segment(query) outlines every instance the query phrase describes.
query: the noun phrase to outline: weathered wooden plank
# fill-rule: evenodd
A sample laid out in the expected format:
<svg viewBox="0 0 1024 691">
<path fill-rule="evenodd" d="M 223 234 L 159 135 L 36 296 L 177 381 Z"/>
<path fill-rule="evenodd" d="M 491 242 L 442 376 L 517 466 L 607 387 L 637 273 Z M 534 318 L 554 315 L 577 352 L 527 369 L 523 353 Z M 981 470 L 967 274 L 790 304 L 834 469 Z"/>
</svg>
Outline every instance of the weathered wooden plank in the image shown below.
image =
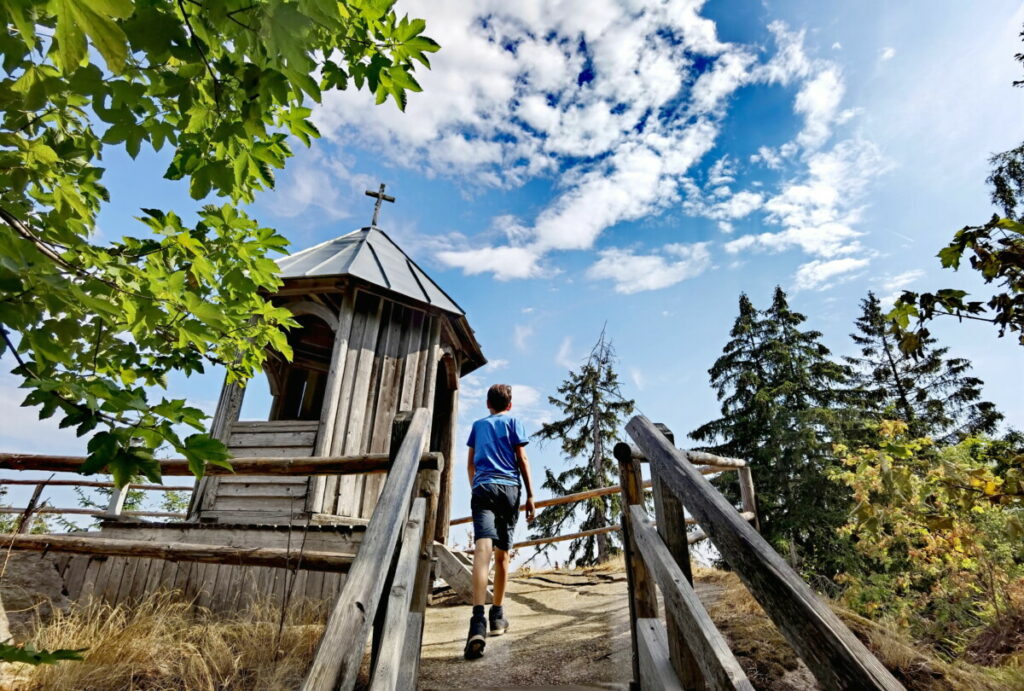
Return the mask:
<svg viewBox="0 0 1024 691">
<path fill-rule="evenodd" d="M 286 498 L 290 500 L 300 498 L 304 501 L 306 493 L 306 486 L 304 482 L 283 484 L 257 483 L 237 483 L 228 484 L 222 483 L 219 488 L 219 499 L 228 498 Z M 248 508 L 252 508 L 252 504 L 248 504 Z"/>
<path fill-rule="evenodd" d="M 391 305 L 390 301 L 380 300 L 376 311 L 369 315 L 363 341 L 360 347 L 358 360 L 355 370 L 352 393 L 352 404 L 348 412 L 349 422 L 345 437 L 346 453 L 366 452 L 366 442 L 364 427 L 368 407 L 372 406 L 371 393 L 371 375 L 377 355 L 377 343 L 381 336 L 382 317 L 386 308 Z M 340 481 L 337 514 L 349 516 L 360 516 L 365 478 L 361 476 L 353 476 Z"/>
<path fill-rule="evenodd" d="M 417 565 L 426 516 L 426 500 L 422 497 L 414 500 L 403 535 L 399 555 L 388 598 L 383 633 L 378 650 L 376 666 L 372 673 L 370 688 L 377 691 L 391 691 L 396 688 L 400 668 L 404 662 L 403 649 L 414 588 Z"/>
<path fill-rule="evenodd" d="M 753 687 L 733 655 L 727 643 L 710 618 L 676 560 L 662 540 L 641 506 L 633 505 L 628 507 L 634 541 L 644 561 L 653 573 L 664 597 L 666 615 L 674 620 L 693 655 L 708 686 L 715 689 L 741 689 L 753 691 Z"/>
<path fill-rule="evenodd" d="M 70 600 L 78 600 L 81 594 L 83 584 L 90 560 L 90 557 L 84 556 L 72 556 L 70 560 L 69 565 L 64 575 L 64 582 Z"/>
<path fill-rule="evenodd" d="M 665 627 L 659 619 L 643 618 L 637 621 L 638 645 L 641 689 L 657 689 L 667 691 L 683 691 L 684 687 L 671 664 L 668 638 Z M 684 688 L 694 688 L 692 685 Z"/>
<path fill-rule="evenodd" d="M 349 340 L 351 335 L 354 313 L 354 290 L 350 290 L 343 296 L 339 311 L 338 322 L 325 391 L 325 396 L 319 426 L 319 432 L 313 454 L 318 457 L 330 455 L 342 391 Z M 310 479 L 306 510 L 312 513 L 323 512 L 327 480 L 326 476 L 316 476 Z"/>
<path fill-rule="evenodd" d="M 433 549 L 433 553 L 436 559 L 437 575 L 447 583 L 465 604 L 472 604 L 473 594 L 472 568 L 463 562 L 446 546 L 441 543 L 435 542 Z M 493 596 L 493 588 L 487 587 L 486 603 L 492 602 Z"/>
<path fill-rule="evenodd" d="M 312 456 L 313 445 L 306 446 L 297 446 L 237 447 L 233 446 L 229 447 L 229 451 L 234 458 L 251 458 L 255 457 L 272 458 L 282 458 L 305 457 Z"/>
<path fill-rule="evenodd" d="M 624 510 L 621 521 L 626 572 L 631 633 L 633 682 L 640 683 L 640 665 L 637 620 L 644 618 L 653 618 L 657 616 L 657 597 L 654 583 L 642 558 L 637 552 L 637 548 L 631 529 L 631 514 Z M 633 504 L 642 505 L 644 500 L 643 482 L 640 466 L 628 450 L 624 453 L 615 453 L 619 465 L 622 506 L 627 507 Z"/>
<path fill-rule="evenodd" d="M 244 396 L 244 389 L 237 383 L 232 383 L 225 377 L 217 407 L 210 428 L 210 435 L 218 440 L 226 443 L 230 434 L 230 426 L 238 421 Z M 192 495 L 187 513 L 190 519 L 194 519 L 202 509 L 211 506 L 218 480 L 215 476 L 206 476 L 196 481 L 195 490 Z"/>
<path fill-rule="evenodd" d="M 97 555 L 101 554 L 112 557 L 109 561 L 117 561 L 124 557 L 149 557 L 174 561 L 187 561 L 218 564 L 222 563 L 276 566 L 295 565 L 296 555 L 294 550 L 274 548 L 242 548 L 192 543 L 171 543 L 92 537 L 81 537 L 73 535 L 10 535 L 2 537 L 2 547 L 12 549 Z M 335 552 L 303 551 L 302 567 L 307 569 L 331 571 L 345 571 L 353 561 L 354 555 Z"/>
<path fill-rule="evenodd" d="M 596 497 L 619 493 L 622 490 L 620 485 L 606 487 L 538 501 L 535 502 L 535 508 L 539 509 L 551 506 L 573 503 Z M 450 520 L 450 526 L 472 523 L 472 516 L 467 516 Z M 651 481 L 645 481 L 643 484 L 644 489 L 651 489 L 653 485 Z M 523 504 L 519 510 L 524 513 L 527 508 Z"/>
<path fill-rule="evenodd" d="M 423 452 L 427 423 L 427 411 L 421 408 L 413 413 L 408 433 L 399 449 L 376 510 L 366 531 L 363 543 L 346 579 L 345 584 L 328 620 L 313 662 L 303 685 L 305 691 L 317 691 L 338 688 L 348 691 L 355 685 L 366 640 L 381 597 L 379 580 L 392 556 L 411 504 L 411 491 L 415 481 L 416 461 Z"/>
<path fill-rule="evenodd" d="M 219 496 L 214 506 L 214 511 L 231 512 L 235 511 L 262 514 L 297 514 L 304 508 L 305 500 L 305 492 L 292 496 L 270 495 L 255 501 L 249 496 Z"/>
<path fill-rule="evenodd" d="M 315 442 L 316 434 L 315 430 L 303 431 L 248 432 L 242 433 L 234 432 L 229 440 L 228 447 L 234 449 L 244 449 L 254 447 L 278 447 L 282 446 L 295 447 L 310 447 L 311 453 Z"/>
<path fill-rule="evenodd" d="M 824 687 L 828 689 L 900 689 L 904 688 L 849 630 L 832 611 L 708 481 L 694 470 L 683 454 L 672 446 L 644 416 L 636 416 L 627 424 L 627 430 L 668 486 L 681 497 L 721 553 Z"/>
<path fill-rule="evenodd" d="M 353 404 L 353 388 L 355 377 L 355 369 L 359 361 L 360 349 L 369 322 L 369 307 L 367 302 L 371 297 L 357 290 L 354 299 L 354 315 L 349 346 L 345 356 L 345 363 L 339 398 L 337 414 L 334 420 L 334 430 L 330 447 L 332 455 L 343 453 L 346 447 L 346 436 L 349 423 L 349 413 Z M 327 477 L 325 485 L 323 513 L 337 514 L 338 499 L 341 491 L 342 477 Z"/>
<path fill-rule="evenodd" d="M 107 481 L 89 481 L 74 479 L 67 480 L 47 479 L 45 483 L 46 487 L 63 486 L 75 486 L 93 488 L 115 488 L 115 483 Z M 144 491 L 186 491 L 190 492 L 194 489 L 192 485 L 166 485 L 132 484 L 130 489 Z M 13 486 L 39 485 L 41 480 L 24 480 L 4 478 L 0 478 L 0 486 L 6 485 Z"/>
<path fill-rule="evenodd" d="M 378 345 L 379 357 L 379 365 L 374 390 L 374 408 L 367 435 L 368 443 L 367 452 L 388 452 L 391 423 L 398 409 L 397 405 L 399 380 L 401 369 L 401 349 L 405 331 L 400 309 L 396 310 L 393 314 L 386 333 L 386 342 Z M 366 476 L 358 515 L 362 517 L 370 517 L 384 482 L 383 476 L 372 477 Z"/>
<path fill-rule="evenodd" d="M 693 583 L 684 506 L 677 496 L 668 489 L 655 473 L 652 479 L 657 531 L 689 583 Z M 669 658 L 676 675 L 686 688 L 703 688 L 703 683 L 699 668 L 682 632 L 679 628 L 674 617 L 667 617 L 666 624 Z M 674 444 L 674 436 L 665 426 L 657 425 L 669 441 Z"/>
<path fill-rule="evenodd" d="M 742 508 L 745 513 L 749 513 L 753 515 L 753 527 L 760 533 L 760 525 L 757 513 L 757 505 L 751 470 L 749 467 L 739 468 L 738 475 Z"/>
<path fill-rule="evenodd" d="M 318 457 L 296 457 L 274 458 L 255 457 L 235 458 L 231 460 L 232 466 L 230 470 L 217 466 L 207 466 L 205 475 L 218 476 L 242 475 L 303 476 L 315 474 L 360 474 L 372 472 L 385 472 L 389 469 L 388 454 L 353 454 L 344 456 Z M 0 457 L 0 469 L 11 470 L 41 470 L 55 472 L 77 472 L 86 458 L 79 456 L 55 456 L 43 454 L 12 454 L 2 453 Z M 162 476 L 184 476 L 192 474 L 185 459 L 158 460 Z M 430 454 L 423 454 L 424 461 L 432 462 L 435 457 Z"/>
<path fill-rule="evenodd" d="M 231 434 L 245 434 L 253 432 L 285 432 L 292 431 L 302 433 L 307 432 L 316 433 L 320 423 L 316 421 L 304 420 L 276 420 L 272 421 L 237 421 L 230 426 Z"/>
</svg>

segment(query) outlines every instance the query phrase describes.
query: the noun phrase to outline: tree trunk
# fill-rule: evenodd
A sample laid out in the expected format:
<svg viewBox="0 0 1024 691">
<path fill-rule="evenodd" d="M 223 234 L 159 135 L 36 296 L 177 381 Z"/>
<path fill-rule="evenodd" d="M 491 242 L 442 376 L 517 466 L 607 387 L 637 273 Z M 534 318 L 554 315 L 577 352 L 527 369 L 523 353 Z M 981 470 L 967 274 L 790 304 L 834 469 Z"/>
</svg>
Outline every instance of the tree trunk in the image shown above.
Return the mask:
<svg viewBox="0 0 1024 691">
<path fill-rule="evenodd" d="M 595 385 L 592 391 L 591 412 L 594 449 L 591 462 L 592 476 L 595 480 L 595 485 L 600 485 L 602 463 L 604 458 L 599 409 L 599 393 L 597 389 L 595 377 Z M 606 533 L 601 533 L 596 536 L 597 554 L 598 563 L 605 563 L 610 556 L 610 536 Z M 604 501 L 601 499 L 601 508 L 597 513 L 595 528 L 606 528 L 608 524 L 604 508 Z"/>
</svg>

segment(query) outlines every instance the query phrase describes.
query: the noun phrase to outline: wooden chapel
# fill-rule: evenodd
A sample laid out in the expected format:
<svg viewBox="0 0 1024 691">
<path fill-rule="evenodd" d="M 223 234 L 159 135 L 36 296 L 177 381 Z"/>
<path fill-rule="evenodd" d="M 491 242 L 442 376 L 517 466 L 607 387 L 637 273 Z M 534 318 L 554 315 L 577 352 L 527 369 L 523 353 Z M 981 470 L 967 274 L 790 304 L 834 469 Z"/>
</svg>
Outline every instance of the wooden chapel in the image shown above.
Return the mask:
<svg viewBox="0 0 1024 691">
<path fill-rule="evenodd" d="M 459 378 L 486 363 L 464 311 L 380 229 L 371 225 L 278 260 L 285 283 L 271 299 L 277 305 L 290 309 L 301 326 L 288 334 L 294 357 L 290 363 L 272 352 L 265 367 L 273 401 L 267 421 L 239 421 L 244 389 L 234 384 L 224 385 L 211 430 L 238 457 L 301 456 L 332 456 L 387 452 L 392 420 L 397 412 L 425 406 L 433 416 L 428 451 L 440 451 L 446 460 L 442 474 L 437 538 L 446 537 L 451 493 Z M 365 523 L 371 515 L 385 476 L 379 475 L 288 478 L 231 476 L 209 477 L 198 482 L 189 513 L 189 521 L 232 523 Z"/>
</svg>

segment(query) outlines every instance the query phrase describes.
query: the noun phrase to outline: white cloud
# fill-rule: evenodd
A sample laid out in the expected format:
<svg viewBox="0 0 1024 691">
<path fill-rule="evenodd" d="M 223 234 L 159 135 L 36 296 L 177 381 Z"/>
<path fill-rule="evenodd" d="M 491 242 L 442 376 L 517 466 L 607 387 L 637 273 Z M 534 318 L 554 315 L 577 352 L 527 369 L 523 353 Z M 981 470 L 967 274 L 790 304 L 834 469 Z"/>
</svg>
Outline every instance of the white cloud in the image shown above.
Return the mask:
<svg viewBox="0 0 1024 691">
<path fill-rule="evenodd" d="M 635 367 L 630 367 L 628 371 L 631 379 L 634 385 L 640 391 L 644 390 L 646 383 L 646 379 L 642 371 Z"/>
<path fill-rule="evenodd" d="M 555 363 L 564 368 L 572 370 L 579 366 L 581 358 L 575 357 L 572 352 L 572 337 L 566 336 L 561 343 L 555 357 Z"/>
<path fill-rule="evenodd" d="M 528 350 L 529 346 L 529 341 L 533 334 L 534 330 L 531 325 L 516 324 L 513 330 L 513 342 L 518 351 L 524 352 Z"/>
<path fill-rule="evenodd" d="M 904 290 L 919 279 L 924 276 L 925 272 L 918 269 L 914 269 L 886 277 L 881 283 L 880 288 L 883 294 L 879 299 L 882 304 L 887 307 L 891 307 L 900 296 Z"/>
<path fill-rule="evenodd" d="M 329 93 L 313 115 L 325 137 L 337 139 L 357 130 L 367 144 L 399 164 L 421 168 L 425 173 L 455 176 L 483 186 L 516 186 L 535 176 L 561 170 L 562 188 L 558 196 L 514 237 L 502 242 L 484 237 L 469 245 L 444 249 L 436 255 L 442 263 L 469 273 L 490 273 L 503 280 L 543 276 L 542 257 L 554 250 L 589 250 L 606 227 L 661 211 L 679 200 L 679 179 L 715 144 L 719 121 L 733 92 L 751 80 L 756 58 L 751 50 L 717 40 L 714 22 L 698 15 L 704 0 L 629 3 L 595 0 L 584 7 L 571 4 L 508 3 L 489 0 L 474 3 L 425 1 L 404 7 L 412 14 L 427 17 L 431 34 L 445 47 L 433 57 L 433 70 L 416 72 L 425 93 L 411 95 L 406 114 L 372 105 L 362 92 Z M 691 68 L 698 55 L 707 66 L 698 72 Z"/>
<path fill-rule="evenodd" d="M 869 263 L 869 259 L 848 257 L 829 261 L 815 260 L 798 267 L 795 277 L 795 286 L 797 290 L 810 289 L 823 290 L 831 287 L 836 284 L 829 279 L 866 267 Z M 846 276 L 843 280 L 848 280 L 853 277 Z"/>
<path fill-rule="evenodd" d="M 348 201 L 362 197 L 364 190 L 378 186 L 369 175 L 351 172 L 351 162 L 341 158 L 326 156 L 320 148 L 308 149 L 300 148 L 295 160 L 279 178 L 274 189 L 261 196 L 262 201 L 271 213 L 279 217 L 290 218 L 298 216 L 311 209 L 316 209 L 330 221 L 352 216 Z M 369 223 L 371 217 L 367 214 L 365 223 Z"/>
<path fill-rule="evenodd" d="M 862 233 L 854 228 L 860 217 L 859 203 L 870 181 L 888 168 L 888 163 L 873 144 L 858 140 L 846 140 L 829 150 L 812 154 L 807 160 L 808 172 L 803 178 L 784 183 L 779 193 L 764 203 L 768 221 L 782 226 L 784 230 L 740 237 L 724 246 L 727 252 L 735 253 L 748 249 L 759 249 L 778 252 L 796 246 L 809 254 L 829 258 L 852 253 L 861 248 L 858 238 Z"/>
<path fill-rule="evenodd" d="M 72 428 L 60 429 L 58 424 L 62 416 L 59 413 L 45 420 L 39 420 L 39 407 L 21 407 L 20 403 L 28 393 L 28 390 L 18 388 L 19 380 L 13 376 L 3 374 L 0 378 L 0 398 L 4 403 L 4 411 L 0 418 L 0 448 L 8 452 L 62 454 L 69 455 L 85 455 L 88 437 L 78 438 Z M 2 364 L 13 365 L 5 360 Z"/>
<path fill-rule="evenodd" d="M 896 53 L 896 49 L 890 46 L 882 49 L 879 57 L 880 61 L 888 61 L 895 57 Z"/>
<path fill-rule="evenodd" d="M 637 255 L 632 250 L 610 249 L 601 252 L 599 260 L 588 269 L 587 276 L 592 279 L 609 279 L 614 281 L 616 292 L 628 294 L 665 288 L 703 273 L 712 263 L 706 243 L 689 244 L 669 244 L 662 248 L 663 254 L 651 255 Z"/>
<path fill-rule="evenodd" d="M 804 129 L 797 135 L 797 142 L 806 149 L 817 149 L 827 140 L 831 133 L 832 126 L 839 116 L 838 108 L 844 94 L 845 90 L 838 68 L 830 67 L 819 72 L 816 76 L 805 83 L 796 96 L 794 110 L 805 117 Z"/>
</svg>

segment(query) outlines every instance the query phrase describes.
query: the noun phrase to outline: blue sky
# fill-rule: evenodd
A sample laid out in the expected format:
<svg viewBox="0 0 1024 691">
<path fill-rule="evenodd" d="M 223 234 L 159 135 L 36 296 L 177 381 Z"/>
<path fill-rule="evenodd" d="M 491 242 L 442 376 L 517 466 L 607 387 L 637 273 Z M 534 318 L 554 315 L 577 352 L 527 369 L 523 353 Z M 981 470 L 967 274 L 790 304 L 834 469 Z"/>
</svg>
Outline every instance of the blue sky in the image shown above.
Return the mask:
<svg viewBox="0 0 1024 691">
<path fill-rule="evenodd" d="M 545 399 L 588 351 L 605 323 L 618 351 L 624 390 L 650 418 L 668 423 L 680 437 L 719 412 L 706 373 L 727 338 L 741 290 L 762 306 L 779 283 L 837 355 L 851 352 L 850 333 L 860 298 L 870 289 L 887 298 L 903 288 L 981 287 L 975 277 L 942 271 L 934 255 L 957 228 L 984 220 L 993 212 L 984 183 L 988 156 L 1024 140 L 1020 114 L 1024 92 L 1009 85 L 1022 72 L 1013 59 L 1024 14 L 1020 3 L 904 2 L 560 2 L 399 2 L 399 10 L 427 19 L 428 33 L 443 45 L 404 114 L 353 90 L 330 96 L 315 112 L 324 137 L 298 155 L 251 211 L 303 248 L 367 224 L 373 203 L 362 192 L 383 180 L 399 201 L 383 210 L 381 226 L 463 306 L 492 365 L 464 380 L 462 426 L 483 411 L 482 391 L 499 380 L 513 384 L 515 409 L 533 430 L 553 415 Z M 985 392 L 1016 426 L 1024 425 L 1020 347 L 982 325 L 939 322 L 932 329 L 955 355 L 971 358 Z M 142 232 L 132 217 L 140 207 L 195 209 L 183 185 L 160 180 L 167 159 L 145 152 L 136 162 L 117 154 L 106 157 L 112 201 L 100 218 L 101 233 L 112 236 Z M 0 430 L 0 447 L 10 450 L 75 452 L 80 442 L 16 408 L 11 378 L 3 374 L 0 384 L 8 404 Z M 212 410 L 221 376 L 213 371 L 204 377 L 172 381 L 172 392 Z M 256 418 L 265 408 L 265 383 L 255 382 L 244 415 Z M 537 467 L 562 467 L 556 447 L 531 449 Z M 456 475 L 455 514 L 468 512 L 467 488 L 461 472 Z"/>
</svg>

